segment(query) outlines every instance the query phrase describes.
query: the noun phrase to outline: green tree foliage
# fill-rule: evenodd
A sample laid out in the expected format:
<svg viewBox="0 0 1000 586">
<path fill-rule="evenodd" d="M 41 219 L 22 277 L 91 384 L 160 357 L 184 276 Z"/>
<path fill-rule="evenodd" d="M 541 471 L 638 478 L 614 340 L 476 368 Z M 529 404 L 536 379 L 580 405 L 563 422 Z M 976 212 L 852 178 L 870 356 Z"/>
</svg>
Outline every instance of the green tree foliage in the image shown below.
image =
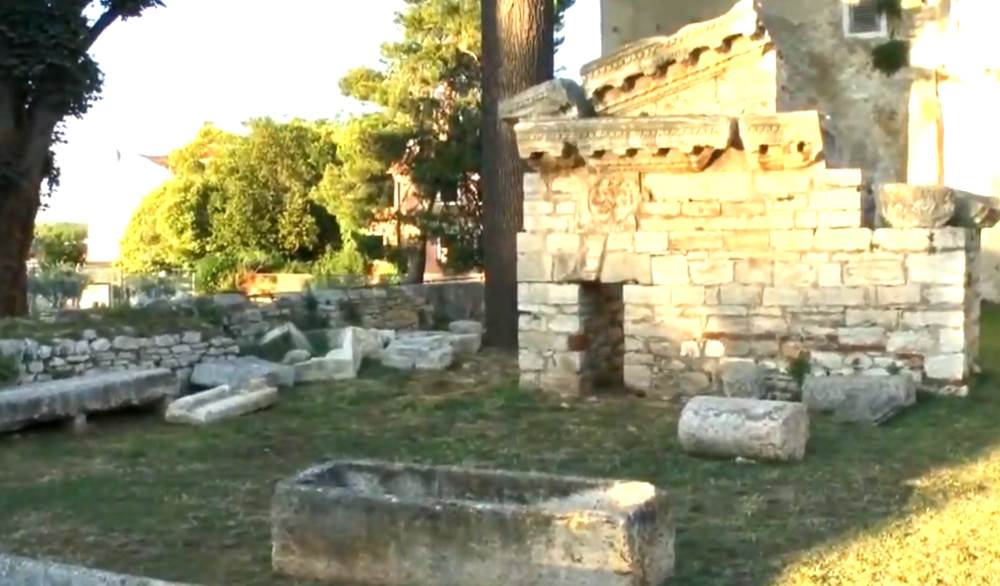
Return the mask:
<svg viewBox="0 0 1000 586">
<path fill-rule="evenodd" d="M 249 121 L 246 135 L 232 135 L 207 124 L 190 144 L 169 155 L 169 164 L 175 175 L 146 197 L 133 216 L 122 242 L 120 264 L 126 271 L 140 273 L 189 268 L 210 255 L 216 260 L 207 263 L 225 267 L 242 263 L 273 269 L 284 261 L 316 259 L 329 247 L 340 248 L 339 229 L 335 218 L 318 200 L 324 178 L 336 162 L 335 127 L 325 122 L 310 123 L 301 121 L 279 123 L 266 118 Z M 218 255 L 231 257 L 219 262 Z M 206 269 L 211 275 L 219 271 Z"/>
<path fill-rule="evenodd" d="M 0 235 L 0 316 L 24 314 L 27 310 L 27 284 L 26 261 L 30 253 L 36 215 L 41 203 L 41 185 L 47 179 L 50 187 L 58 181 L 58 172 L 50 146 L 61 137 L 57 126 L 68 116 L 82 116 L 99 95 L 103 79 L 100 70 L 88 52 L 103 32 L 117 20 L 137 17 L 146 9 L 164 4 L 158 0 L 1 0 L 0 5 Z"/>
<path fill-rule="evenodd" d="M 65 223 L 52 223 L 36 225 L 32 248 L 34 257 L 41 265 L 50 266 L 59 265 L 76 266 L 85 263 L 87 249 L 86 242 L 88 235 L 88 228 L 85 224 Z"/>
</svg>

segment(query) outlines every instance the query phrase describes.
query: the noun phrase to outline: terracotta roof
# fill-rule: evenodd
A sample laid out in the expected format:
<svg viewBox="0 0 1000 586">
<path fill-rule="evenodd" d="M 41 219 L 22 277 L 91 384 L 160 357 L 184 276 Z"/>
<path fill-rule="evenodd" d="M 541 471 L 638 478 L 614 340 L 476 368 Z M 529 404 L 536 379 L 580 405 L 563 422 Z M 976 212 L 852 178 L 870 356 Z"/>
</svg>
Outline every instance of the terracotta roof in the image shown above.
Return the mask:
<svg viewBox="0 0 1000 586">
<path fill-rule="evenodd" d="M 139 155 L 151 162 L 166 169 L 170 169 L 168 160 L 168 156 L 164 155 Z"/>
</svg>

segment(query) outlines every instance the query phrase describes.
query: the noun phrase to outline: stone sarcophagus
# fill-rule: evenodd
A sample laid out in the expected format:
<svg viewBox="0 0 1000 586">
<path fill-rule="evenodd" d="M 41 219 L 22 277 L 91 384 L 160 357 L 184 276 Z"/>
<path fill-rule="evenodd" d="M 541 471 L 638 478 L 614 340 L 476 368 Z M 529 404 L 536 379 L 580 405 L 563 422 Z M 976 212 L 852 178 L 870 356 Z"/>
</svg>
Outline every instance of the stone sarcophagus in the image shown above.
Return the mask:
<svg viewBox="0 0 1000 586">
<path fill-rule="evenodd" d="M 667 495 L 648 483 L 509 472 L 356 461 L 320 465 L 278 485 L 272 507 L 274 569 L 294 576 L 342 583 L 411 586 L 462 586 L 499 583 L 517 586 L 662 586 L 672 573 L 674 532 Z"/>
<path fill-rule="evenodd" d="M 769 71 L 772 47 L 749 2 L 743 2 L 719 20 L 686 28 L 673 37 L 641 41 L 584 68 L 582 89 L 565 80 L 543 84 L 503 103 L 502 113 L 515 129 L 520 155 L 530 166 L 524 177 L 524 220 L 518 243 L 521 384 L 565 394 L 586 392 L 606 382 L 660 395 L 696 394 L 716 388 L 722 365 L 739 360 L 779 369 L 808 351 L 815 373 L 885 375 L 900 369 L 932 391 L 963 394 L 977 350 L 979 300 L 974 269 L 984 205 L 966 197 L 949 210 L 936 209 L 926 223 L 912 212 L 899 227 L 882 220 L 861 170 L 827 168 L 820 114 L 814 111 L 776 112 L 755 93 L 761 87 L 747 80 L 747 97 L 721 87 L 741 78 L 736 70 Z M 899 199 L 913 193 L 912 209 L 927 209 L 928 189 L 887 188 L 896 219 L 910 207 Z"/>
</svg>

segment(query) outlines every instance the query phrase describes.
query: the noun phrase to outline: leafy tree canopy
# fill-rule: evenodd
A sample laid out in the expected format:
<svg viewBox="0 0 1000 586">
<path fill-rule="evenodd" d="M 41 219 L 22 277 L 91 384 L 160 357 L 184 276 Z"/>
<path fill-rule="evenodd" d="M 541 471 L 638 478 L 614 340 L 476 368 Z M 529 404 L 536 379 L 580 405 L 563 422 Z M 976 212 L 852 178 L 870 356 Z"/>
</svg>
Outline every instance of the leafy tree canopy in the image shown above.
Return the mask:
<svg viewBox="0 0 1000 586">
<path fill-rule="evenodd" d="M 328 246 L 340 247 L 339 229 L 335 219 L 318 200 L 320 186 L 329 168 L 336 163 L 335 127 L 329 123 L 296 121 L 281 123 L 263 117 L 248 122 L 246 135 L 235 135 L 206 124 L 191 143 L 169 155 L 169 164 L 175 175 L 146 197 L 132 218 L 122 242 L 120 264 L 128 272 L 146 272 L 190 267 L 200 259 L 212 254 L 240 255 L 292 260 L 312 260 L 321 255 Z"/>
<path fill-rule="evenodd" d="M 87 250 L 86 242 L 88 234 L 88 228 L 86 224 L 64 223 L 51 223 L 49 224 L 40 224 L 36 226 L 32 249 L 34 258 L 43 266 L 65 265 L 70 266 L 76 266 L 84 263 L 86 258 Z"/>
</svg>

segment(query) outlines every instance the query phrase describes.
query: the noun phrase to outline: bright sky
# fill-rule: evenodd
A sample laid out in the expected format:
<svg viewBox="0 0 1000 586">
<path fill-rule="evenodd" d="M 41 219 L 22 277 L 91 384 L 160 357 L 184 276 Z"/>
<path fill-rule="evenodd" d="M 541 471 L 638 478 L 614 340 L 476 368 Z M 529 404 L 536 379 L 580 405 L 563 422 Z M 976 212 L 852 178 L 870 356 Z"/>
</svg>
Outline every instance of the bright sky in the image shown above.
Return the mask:
<svg viewBox="0 0 1000 586">
<path fill-rule="evenodd" d="M 351 67 L 378 64 L 380 44 L 397 36 L 392 15 L 403 6 L 402 0 L 236 0 L 166 0 L 167 7 L 152 10 L 140 18 L 115 23 L 96 44 L 92 52 L 105 74 L 104 96 L 83 119 L 67 122 L 66 143 L 56 151 L 62 171 L 62 184 L 40 216 L 39 221 L 77 220 L 91 223 L 91 235 L 101 230 L 100 218 L 107 215 L 107 230 L 112 233 L 128 217 L 139 198 L 162 181 L 163 175 L 136 154 L 164 154 L 190 140 L 205 120 L 235 131 L 243 121 L 254 116 L 331 118 L 344 111 L 357 110 L 357 104 L 339 95 L 338 80 Z M 580 0 L 567 16 L 566 41 L 555 59 L 563 77 L 577 77 L 581 65 L 600 55 L 599 0 Z M 108 233 L 109 244 L 121 235 Z"/>
</svg>

